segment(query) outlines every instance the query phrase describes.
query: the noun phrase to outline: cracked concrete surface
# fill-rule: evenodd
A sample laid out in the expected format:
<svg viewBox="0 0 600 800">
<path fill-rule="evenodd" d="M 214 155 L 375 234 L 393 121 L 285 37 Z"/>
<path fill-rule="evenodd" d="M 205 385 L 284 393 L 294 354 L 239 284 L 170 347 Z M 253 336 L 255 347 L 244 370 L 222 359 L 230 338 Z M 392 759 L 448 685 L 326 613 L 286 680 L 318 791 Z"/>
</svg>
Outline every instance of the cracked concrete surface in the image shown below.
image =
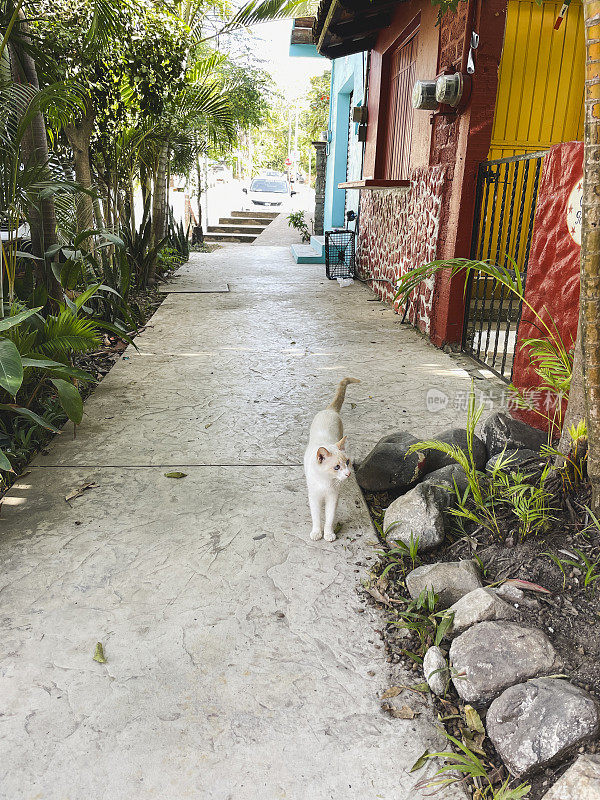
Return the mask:
<svg viewBox="0 0 600 800">
<path fill-rule="evenodd" d="M 373 558 L 369 517 L 355 482 L 346 484 L 339 515 L 344 526 L 336 543 L 313 542 L 300 459 L 312 414 L 330 399 L 338 379 L 350 373 L 363 381 L 349 388 L 343 415 L 353 454 L 360 459 L 380 436 L 399 427 L 427 437 L 458 420 L 452 398 L 469 390 L 470 378 L 453 360 L 431 346 L 360 285 L 344 289 L 324 279 L 322 266 L 295 266 L 285 247 L 234 246 L 190 259 L 152 321 L 93 394 L 74 441 L 69 426 L 6 495 L 0 522 L 0 795 L 3 800 L 147 800 L 277 800 L 410 800 L 421 796 L 414 787 L 420 776 L 407 771 L 424 750 L 442 747 L 428 702 L 411 693 L 405 701 L 422 713 L 413 721 L 393 719 L 380 712 L 379 697 L 392 680 L 376 630 L 382 620 L 356 595 L 355 584 Z M 426 394 L 434 388 L 446 393 L 451 401 L 438 414 L 427 411 Z M 97 485 L 67 504 L 64 496 L 86 481 Z M 97 640 L 103 642 L 107 664 L 91 660 Z M 164 472 L 182 467 L 187 478 L 167 479 Z M 463 797 L 449 789 L 440 798 Z"/>
</svg>

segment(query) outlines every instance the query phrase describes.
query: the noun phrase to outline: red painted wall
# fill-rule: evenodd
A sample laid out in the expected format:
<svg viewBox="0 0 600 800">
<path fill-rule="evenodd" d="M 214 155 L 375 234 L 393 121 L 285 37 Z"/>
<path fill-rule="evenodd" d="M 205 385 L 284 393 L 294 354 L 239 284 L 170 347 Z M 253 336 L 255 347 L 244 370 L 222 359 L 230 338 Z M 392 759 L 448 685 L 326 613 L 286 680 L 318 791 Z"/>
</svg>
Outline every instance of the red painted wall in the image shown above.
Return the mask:
<svg viewBox="0 0 600 800">
<path fill-rule="evenodd" d="M 438 244 L 438 259 L 469 257 L 470 253 L 477 170 L 479 163 L 487 159 L 491 140 L 500 61 L 504 34 L 507 0 L 484 0 L 473 9 L 474 17 L 470 25 L 467 3 L 460 3 L 457 15 L 447 14 L 442 24 L 439 72 L 448 66 L 465 71 L 468 46 L 465 37 L 472 29 L 480 32 L 480 44 L 475 56 L 475 70 L 470 101 L 465 111 L 457 117 L 436 117 L 431 152 L 431 164 L 444 164 L 448 175 L 448 187 L 443 208 L 440 240 Z M 438 276 L 434 304 L 436 311 L 431 336 L 432 341 L 439 346 L 447 342 L 461 343 L 464 308 L 464 279 L 461 275 L 453 277 L 448 271 Z"/>
<path fill-rule="evenodd" d="M 546 322 L 553 320 L 566 347 L 572 350 L 578 332 L 580 247 L 574 240 L 567 227 L 567 214 L 571 192 L 582 179 L 583 142 L 569 142 L 552 147 L 545 159 L 542 173 L 526 281 L 525 296 L 527 301 Z M 543 412 L 549 402 L 536 388 L 540 382 L 531 366 L 527 348 L 519 346 L 525 338 L 540 337 L 539 325 L 534 314 L 524 305 L 518 332 L 517 345 L 513 370 L 513 382 Z M 534 412 L 517 411 L 515 415 L 542 429 L 546 428 L 544 417 Z"/>
</svg>

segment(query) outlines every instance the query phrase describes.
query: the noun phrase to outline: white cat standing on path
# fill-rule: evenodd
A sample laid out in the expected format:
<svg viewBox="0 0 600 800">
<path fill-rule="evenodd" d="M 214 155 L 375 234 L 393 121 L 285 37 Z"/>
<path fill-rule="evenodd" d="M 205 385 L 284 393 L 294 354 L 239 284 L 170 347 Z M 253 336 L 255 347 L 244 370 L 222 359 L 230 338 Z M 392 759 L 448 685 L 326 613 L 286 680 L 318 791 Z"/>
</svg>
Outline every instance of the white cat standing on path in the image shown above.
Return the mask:
<svg viewBox="0 0 600 800">
<path fill-rule="evenodd" d="M 356 378 L 344 378 L 339 384 L 335 397 L 326 409 L 317 413 L 311 425 L 308 444 L 305 454 L 304 463 L 312 521 L 311 539 L 316 540 L 323 538 L 327 541 L 335 541 L 334 521 L 341 483 L 350 476 L 352 469 L 350 460 L 345 451 L 346 438 L 343 434 L 343 426 L 340 412 L 345 396 L 347 384 L 361 382 Z"/>
</svg>

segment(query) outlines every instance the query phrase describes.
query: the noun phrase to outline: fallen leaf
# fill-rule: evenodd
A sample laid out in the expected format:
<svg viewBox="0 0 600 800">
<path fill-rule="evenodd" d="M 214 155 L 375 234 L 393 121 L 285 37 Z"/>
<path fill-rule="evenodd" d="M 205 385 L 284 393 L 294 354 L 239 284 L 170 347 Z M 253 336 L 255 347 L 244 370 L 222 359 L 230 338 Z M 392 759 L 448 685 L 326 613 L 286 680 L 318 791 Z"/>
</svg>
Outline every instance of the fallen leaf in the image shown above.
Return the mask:
<svg viewBox="0 0 600 800">
<path fill-rule="evenodd" d="M 84 492 L 92 488 L 97 488 L 98 484 L 94 482 L 89 482 L 83 484 L 78 488 L 74 490 L 69 494 L 65 496 L 65 501 L 69 502 L 71 500 L 81 496 L 85 493 Z"/>
<path fill-rule="evenodd" d="M 187 475 L 186 473 L 177 471 L 166 473 L 165 472 L 165 477 L 169 478 L 180 479 L 186 477 Z"/>
<path fill-rule="evenodd" d="M 404 705 L 399 709 L 384 703 L 381 708 L 392 717 L 400 719 L 411 720 L 418 716 L 420 712 L 415 711 L 408 706 Z"/>
<path fill-rule="evenodd" d="M 443 704 L 446 709 L 450 714 L 455 716 L 459 715 L 458 709 L 452 702 L 440 697 L 438 700 Z"/>
<path fill-rule="evenodd" d="M 357 404 L 353 402 L 350 403 L 351 409 L 355 409 L 357 406 Z"/>
<path fill-rule="evenodd" d="M 415 762 L 408 772 L 412 773 L 422 768 L 427 762 L 429 754 L 429 750 L 427 748 L 422 754 Z"/>
<path fill-rule="evenodd" d="M 381 697 L 382 700 L 394 697 L 400 694 L 403 690 L 400 686 L 392 686 L 383 693 Z"/>
<path fill-rule="evenodd" d="M 341 522 L 339 522 L 335 525 L 334 530 L 334 534 L 336 534 L 337 535 L 341 530 L 343 526 Z"/>
<path fill-rule="evenodd" d="M 385 576 L 379 576 L 376 582 L 377 586 L 377 587 L 380 591 L 385 592 L 389 584 L 389 579 Z"/>
<path fill-rule="evenodd" d="M 464 710 L 465 721 L 469 729 L 478 733 L 483 734 L 486 732 L 478 712 L 470 705 L 465 705 Z"/>
<path fill-rule="evenodd" d="M 378 602 L 382 603 L 389 606 L 392 606 L 391 600 L 388 596 L 384 594 L 375 587 L 366 587 L 366 591 Z"/>
<path fill-rule="evenodd" d="M 264 538 L 266 538 L 267 535 L 265 534 L 261 534 L 256 536 L 255 537 L 254 535 L 253 540 L 260 540 Z"/>
<path fill-rule="evenodd" d="M 102 643 L 98 642 L 96 645 L 95 651 L 93 659 L 99 663 L 107 663 L 107 660 L 104 654 L 103 647 Z"/>
<path fill-rule="evenodd" d="M 412 685 L 414 686 L 408 687 L 412 690 L 421 693 L 430 693 L 430 688 L 427 682 L 422 682 Z"/>
<path fill-rule="evenodd" d="M 514 586 L 518 588 L 546 594 L 551 594 L 551 592 L 545 588 L 539 585 L 525 580 L 519 579 L 509 579 L 505 581 L 505 585 L 506 584 Z"/>
<path fill-rule="evenodd" d="M 471 734 L 470 732 L 463 729 L 462 734 L 463 743 L 471 750 L 477 754 L 485 756 L 486 754 L 482 747 L 485 737 L 485 733 L 479 733 Z"/>
</svg>

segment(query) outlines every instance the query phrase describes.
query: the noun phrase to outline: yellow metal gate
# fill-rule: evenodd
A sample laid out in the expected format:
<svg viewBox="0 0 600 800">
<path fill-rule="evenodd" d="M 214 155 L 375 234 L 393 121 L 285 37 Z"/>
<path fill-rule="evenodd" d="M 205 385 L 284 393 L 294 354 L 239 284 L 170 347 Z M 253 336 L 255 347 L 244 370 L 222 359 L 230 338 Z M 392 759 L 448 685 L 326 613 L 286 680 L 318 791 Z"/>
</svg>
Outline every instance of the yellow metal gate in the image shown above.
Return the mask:
<svg viewBox="0 0 600 800">
<path fill-rule="evenodd" d="M 582 139 L 584 110 L 584 32 L 581 0 L 572 0 L 568 13 L 558 32 L 553 29 L 562 3 L 544 2 L 540 5 L 533 0 L 508 0 L 506 29 L 500 68 L 492 140 L 487 162 L 479 165 L 476 206 L 471 254 L 473 258 L 490 260 L 510 269 L 516 262 L 525 279 L 534 220 L 541 169 L 545 152 L 552 144 Z M 510 380 L 520 310 L 496 281 L 479 274 L 472 274 L 467 287 L 463 340 L 463 348 L 506 380 Z"/>
</svg>

